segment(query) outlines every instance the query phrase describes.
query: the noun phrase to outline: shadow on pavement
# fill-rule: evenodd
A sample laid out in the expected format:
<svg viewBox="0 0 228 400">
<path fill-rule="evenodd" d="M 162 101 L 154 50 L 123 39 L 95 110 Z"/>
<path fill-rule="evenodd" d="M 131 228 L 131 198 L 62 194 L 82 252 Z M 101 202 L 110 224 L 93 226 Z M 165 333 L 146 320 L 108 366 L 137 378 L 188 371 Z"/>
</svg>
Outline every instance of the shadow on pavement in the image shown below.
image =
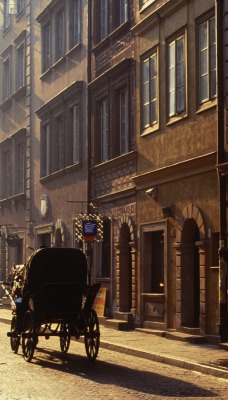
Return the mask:
<svg viewBox="0 0 228 400">
<path fill-rule="evenodd" d="M 205 389 L 197 385 L 182 380 L 151 372 L 144 370 L 138 370 L 130 367 L 126 367 L 97 359 L 96 361 L 89 361 L 86 356 L 67 354 L 42 348 L 38 348 L 33 358 L 32 362 L 43 368 L 48 368 L 57 370 L 62 372 L 81 377 L 100 384 L 118 386 L 126 389 L 133 393 L 134 391 L 143 393 L 176 398 L 179 397 L 186 397 L 190 398 L 199 397 L 217 397 L 216 393 Z"/>
</svg>

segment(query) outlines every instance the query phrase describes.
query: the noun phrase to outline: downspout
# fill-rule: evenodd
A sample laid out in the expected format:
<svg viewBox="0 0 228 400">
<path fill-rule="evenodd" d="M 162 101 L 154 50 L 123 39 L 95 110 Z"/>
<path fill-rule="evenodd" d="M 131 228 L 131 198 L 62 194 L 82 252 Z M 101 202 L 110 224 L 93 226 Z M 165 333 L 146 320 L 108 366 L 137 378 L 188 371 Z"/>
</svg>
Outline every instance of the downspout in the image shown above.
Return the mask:
<svg viewBox="0 0 228 400">
<path fill-rule="evenodd" d="M 224 49 L 223 35 L 224 25 L 223 8 L 224 4 L 223 0 L 215 0 L 216 10 L 217 53 L 217 94 L 218 98 L 217 113 L 217 166 L 218 166 L 224 163 L 224 57 L 223 59 Z M 222 278 L 224 275 L 224 260 L 220 259 L 219 262 L 219 330 L 221 343 L 228 340 L 228 329 L 227 308 L 226 293 L 222 293 L 227 290 L 222 283 Z M 227 247 L 226 238 L 226 176 L 218 172 L 219 200 L 219 224 L 220 228 L 219 247 L 223 249 Z"/>
<path fill-rule="evenodd" d="M 91 34 L 92 30 L 91 23 L 91 14 L 92 8 L 90 0 L 88 0 L 87 3 L 88 10 L 88 14 L 87 25 L 88 23 L 87 32 L 88 35 L 87 40 L 87 83 L 86 87 L 87 93 L 87 215 L 89 215 L 91 211 L 90 202 L 91 204 L 91 99 L 89 83 L 91 82 Z M 91 284 L 92 276 L 92 246 L 90 242 L 86 244 L 86 254 L 88 266 L 88 274 L 89 284 Z"/>
</svg>

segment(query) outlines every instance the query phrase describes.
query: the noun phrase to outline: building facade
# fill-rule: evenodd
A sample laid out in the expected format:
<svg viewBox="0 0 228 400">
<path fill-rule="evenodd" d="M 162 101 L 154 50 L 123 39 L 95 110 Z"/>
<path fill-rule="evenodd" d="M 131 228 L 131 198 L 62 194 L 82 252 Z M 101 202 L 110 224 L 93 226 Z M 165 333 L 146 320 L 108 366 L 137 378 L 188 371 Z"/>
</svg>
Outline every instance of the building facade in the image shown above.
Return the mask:
<svg viewBox="0 0 228 400">
<path fill-rule="evenodd" d="M 227 29 L 227 1 L 165 0 L 9 0 L 0 0 L 0 71 L 2 82 L 0 97 L 0 279 L 7 279 L 13 264 L 21 264 L 39 246 L 79 247 L 86 251 L 91 281 L 100 283 L 106 291 L 105 317 L 126 321 L 130 327 L 138 326 L 166 331 L 173 330 L 205 336 L 212 340 L 218 340 L 220 326 L 227 328 L 227 280 L 225 285 L 223 302 L 220 289 L 222 270 L 218 258 L 218 247 L 226 247 L 226 182 L 227 178 L 226 89 L 227 72 L 226 67 Z M 85 220 L 97 223 L 97 236 L 86 238 L 83 234 L 82 227 Z"/>
<path fill-rule="evenodd" d="M 74 0 L 70 1 L 7 1 L 0 2 L 2 19 L 1 66 L 2 89 L 1 94 L 1 125 L 0 132 L 1 144 L 1 198 L 0 202 L 1 212 L 1 278 L 5 279 L 9 274 L 13 264 L 23 263 L 33 249 L 39 248 L 41 245 L 62 247 L 81 246 L 75 239 L 75 216 L 87 207 L 87 86 L 87 1 Z"/>
<path fill-rule="evenodd" d="M 135 2 L 126 0 L 116 1 L 100 1 L 92 0 L 90 5 L 89 12 L 90 17 L 89 26 L 91 30 L 89 34 L 89 74 L 88 90 L 90 100 L 89 109 L 90 131 L 89 129 L 90 157 L 90 191 L 91 202 L 95 204 L 99 213 L 104 216 L 104 240 L 102 244 L 95 243 L 93 247 L 93 276 L 96 281 L 100 281 L 107 290 L 107 304 L 106 311 L 107 315 L 122 318 L 129 322 L 135 320 L 136 310 L 136 208 L 135 186 L 132 179 L 136 172 L 135 117 L 135 44 L 134 35 L 131 31 L 135 22 Z"/>
<path fill-rule="evenodd" d="M 137 21 L 134 31 L 137 37 L 137 66 L 136 81 L 141 83 L 137 87 L 137 106 L 140 111 L 137 115 L 137 174 L 134 180 L 137 190 L 137 217 L 140 243 L 138 249 L 138 294 L 137 303 L 142 325 L 153 328 L 179 330 L 184 332 L 212 336 L 218 334 L 219 307 L 218 302 L 219 273 L 217 252 L 219 243 L 219 194 L 216 164 L 217 140 L 216 31 L 215 1 L 205 2 L 169 1 L 141 1 L 137 13 Z"/>
</svg>

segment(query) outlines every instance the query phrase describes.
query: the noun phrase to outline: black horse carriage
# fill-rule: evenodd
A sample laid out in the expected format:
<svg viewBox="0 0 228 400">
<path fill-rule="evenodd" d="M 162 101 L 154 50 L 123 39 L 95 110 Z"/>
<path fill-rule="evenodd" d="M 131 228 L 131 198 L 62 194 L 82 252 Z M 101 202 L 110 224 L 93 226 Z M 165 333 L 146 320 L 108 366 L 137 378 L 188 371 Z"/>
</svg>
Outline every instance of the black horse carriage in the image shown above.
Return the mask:
<svg viewBox="0 0 228 400">
<path fill-rule="evenodd" d="M 58 336 L 60 341 L 60 350 L 65 353 L 69 350 L 70 341 L 72 337 L 78 339 L 84 335 L 85 348 L 88 359 L 95 360 L 98 354 L 100 341 L 99 321 L 96 312 L 92 307 L 95 298 L 100 286 L 99 284 L 87 285 L 87 264 L 85 254 L 76 248 L 45 248 L 37 250 L 33 253 L 25 265 L 21 274 L 14 274 L 13 287 L 17 289 L 12 291 L 12 296 L 7 290 L 4 282 L 1 282 L 2 286 L 10 300 L 12 311 L 11 331 L 6 334 L 10 337 L 11 347 L 14 353 L 18 352 L 19 345 L 21 344 L 23 356 L 26 361 L 31 361 L 38 342 L 38 338 L 42 336 L 48 339 L 52 336 Z"/>
</svg>

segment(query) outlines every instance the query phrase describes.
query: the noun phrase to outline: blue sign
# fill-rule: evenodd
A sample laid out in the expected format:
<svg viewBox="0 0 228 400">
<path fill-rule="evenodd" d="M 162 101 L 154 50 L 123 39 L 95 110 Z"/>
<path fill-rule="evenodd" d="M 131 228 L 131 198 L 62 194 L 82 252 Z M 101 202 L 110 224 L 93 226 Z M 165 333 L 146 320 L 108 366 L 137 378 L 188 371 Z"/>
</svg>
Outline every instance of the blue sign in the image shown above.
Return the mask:
<svg viewBox="0 0 228 400">
<path fill-rule="evenodd" d="M 82 226 L 83 236 L 96 236 L 97 234 L 97 222 L 93 220 L 92 221 L 86 220 L 87 221 L 82 221 Z"/>
</svg>

